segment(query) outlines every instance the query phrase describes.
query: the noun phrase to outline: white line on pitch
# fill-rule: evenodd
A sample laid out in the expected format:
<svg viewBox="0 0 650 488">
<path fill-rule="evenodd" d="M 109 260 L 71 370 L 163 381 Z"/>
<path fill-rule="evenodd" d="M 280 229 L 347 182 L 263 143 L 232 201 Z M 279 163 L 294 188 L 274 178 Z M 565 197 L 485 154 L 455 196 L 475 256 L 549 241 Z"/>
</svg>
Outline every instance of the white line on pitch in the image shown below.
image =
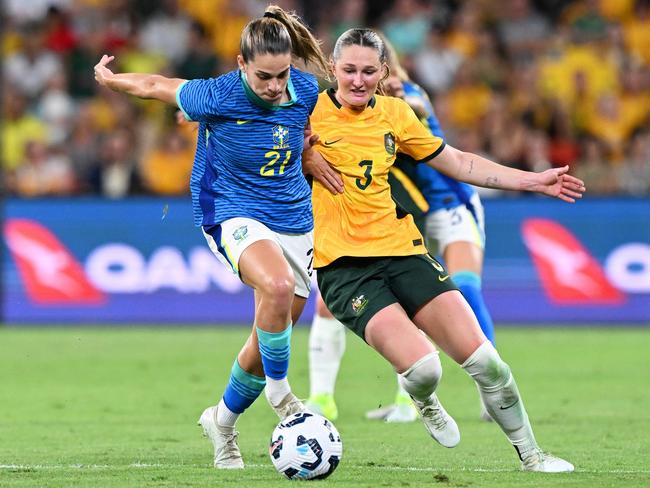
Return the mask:
<svg viewBox="0 0 650 488">
<path fill-rule="evenodd" d="M 119 469 L 128 468 L 166 468 L 170 469 L 183 468 L 205 468 L 209 466 L 208 464 L 168 464 L 146 463 L 137 462 L 127 465 L 72 464 L 67 465 L 57 464 L 34 465 L 14 464 L 0 464 L 0 470 L 58 470 L 69 469 L 92 470 Z M 485 468 L 445 468 L 423 467 L 364 465 L 345 465 L 352 469 L 368 469 L 368 468 L 391 471 L 435 472 L 435 473 L 456 472 L 481 473 L 493 473 L 518 472 L 515 468 L 511 469 Z M 650 474 L 650 470 L 615 470 L 578 470 L 577 473 L 594 474 Z M 247 467 L 254 468 L 270 468 L 271 464 L 247 464 Z"/>
</svg>

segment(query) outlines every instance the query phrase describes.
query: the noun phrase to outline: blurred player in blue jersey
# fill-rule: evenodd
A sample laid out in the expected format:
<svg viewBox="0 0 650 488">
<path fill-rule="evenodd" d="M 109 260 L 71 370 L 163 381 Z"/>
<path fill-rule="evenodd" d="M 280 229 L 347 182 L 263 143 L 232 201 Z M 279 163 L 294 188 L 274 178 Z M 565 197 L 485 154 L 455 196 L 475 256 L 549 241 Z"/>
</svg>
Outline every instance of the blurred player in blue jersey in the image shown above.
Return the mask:
<svg viewBox="0 0 650 488">
<path fill-rule="evenodd" d="M 310 188 L 302 173 L 301 160 L 304 131 L 317 100 L 318 88 L 316 77 L 292 67 L 292 55 L 325 74 L 326 61 L 317 41 L 295 15 L 286 13 L 279 7 L 269 5 L 263 17 L 250 22 L 242 31 L 238 61 L 239 69 L 215 78 L 204 80 L 172 79 L 157 75 L 130 73 L 114 74 L 106 66 L 114 57 L 105 55 L 95 67 L 95 78 L 101 85 L 142 98 L 154 98 L 179 107 L 188 119 L 199 122 L 197 149 L 190 183 L 195 225 L 200 226 L 213 253 L 255 291 L 255 322 L 252 333 L 233 364 L 229 381 L 218 405 L 206 408 L 198 422 L 214 446 L 214 466 L 218 468 L 244 468 L 237 440 L 235 421 L 265 389 L 267 399 L 281 419 L 305 408 L 292 393 L 287 379 L 292 325 L 298 318 L 309 295 L 313 253 L 313 221 Z"/>
<path fill-rule="evenodd" d="M 450 178 L 423 164 L 416 164 L 406 156 L 399 155 L 389 174 L 389 180 L 393 198 L 404 211 L 412 214 L 427 242 L 427 247 L 432 255 L 441 255 L 452 278 L 463 294 L 476 316 L 484 334 L 494 346 L 494 326 L 481 292 L 481 276 L 485 241 L 483 208 L 476 190 L 470 185 Z M 310 397 L 307 403 L 310 408 L 334 420 L 339 415 L 333 395 L 337 373 L 345 347 L 345 327 L 331 315 L 319 295 L 310 333 Z M 404 99 L 434 135 L 444 137 L 428 96 L 421 87 L 411 81 L 387 42 L 391 74 L 383 84 L 386 94 Z M 398 389 L 394 403 L 368 412 L 366 417 L 391 422 L 410 422 L 417 419 L 417 412 L 406 392 L 397 381 Z M 481 402 L 481 419 L 492 420 Z"/>
</svg>

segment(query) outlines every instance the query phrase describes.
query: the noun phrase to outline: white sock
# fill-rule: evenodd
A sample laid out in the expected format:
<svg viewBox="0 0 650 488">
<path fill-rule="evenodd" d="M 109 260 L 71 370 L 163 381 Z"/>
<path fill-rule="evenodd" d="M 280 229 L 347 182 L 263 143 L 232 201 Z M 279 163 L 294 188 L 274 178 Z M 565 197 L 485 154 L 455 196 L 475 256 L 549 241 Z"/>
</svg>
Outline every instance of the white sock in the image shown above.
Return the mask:
<svg viewBox="0 0 650 488">
<path fill-rule="evenodd" d="M 226 427 L 234 427 L 235 424 L 240 414 L 234 413 L 226 406 L 225 402 L 221 399 L 218 405 L 216 418 L 216 422 L 219 426 Z"/>
<path fill-rule="evenodd" d="M 418 360 L 404 372 L 398 375 L 399 382 L 406 392 L 416 401 L 427 402 L 434 392 L 439 382 L 442 375 L 442 368 L 437 350 L 424 356 Z"/>
<path fill-rule="evenodd" d="M 323 394 L 333 394 L 340 363 L 345 350 L 346 342 L 345 326 L 334 318 L 325 318 L 316 314 L 313 319 L 309 339 L 310 395 Z"/>
<path fill-rule="evenodd" d="M 500 357 L 490 342 L 486 341 L 461 365 L 475 380 L 487 411 L 504 432 L 517 451 L 520 457 L 526 452 L 538 448 L 529 420 L 516 384 L 508 366 Z"/>
<path fill-rule="evenodd" d="M 291 389 L 287 377 L 279 380 L 271 378 L 266 375 L 266 385 L 265 390 L 266 396 L 269 402 L 273 407 L 278 406 L 281 402 L 291 391 Z"/>
<path fill-rule="evenodd" d="M 408 392 L 406 391 L 402 385 L 399 380 L 400 376 L 401 375 L 397 374 L 397 390 L 395 398 L 395 403 L 402 403 L 406 400 L 410 401 L 410 396 Z"/>
</svg>

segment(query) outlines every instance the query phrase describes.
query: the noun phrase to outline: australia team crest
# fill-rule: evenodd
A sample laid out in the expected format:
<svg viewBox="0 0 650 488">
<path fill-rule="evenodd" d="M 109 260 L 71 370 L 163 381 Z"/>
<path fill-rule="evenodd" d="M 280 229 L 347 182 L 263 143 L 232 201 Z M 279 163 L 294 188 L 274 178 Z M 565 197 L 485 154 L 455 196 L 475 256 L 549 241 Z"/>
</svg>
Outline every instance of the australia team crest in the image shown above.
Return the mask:
<svg viewBox="0 0 650 488">
<path fill-rule="evenodd" d="M 385 148 L 387 153 L 391 156 L 395 155 L 396 150 L 395 143 L 395 139 L 393 133 L 389 132 L 384 135 L 384 142 Z"/>
<path fill-rule="evenodd" d="M 358 316 L 364 311 L 368 304 L 368 299 L 362 294 L 352 299 L 351 305 L 354 313 Z"/>
</svg>

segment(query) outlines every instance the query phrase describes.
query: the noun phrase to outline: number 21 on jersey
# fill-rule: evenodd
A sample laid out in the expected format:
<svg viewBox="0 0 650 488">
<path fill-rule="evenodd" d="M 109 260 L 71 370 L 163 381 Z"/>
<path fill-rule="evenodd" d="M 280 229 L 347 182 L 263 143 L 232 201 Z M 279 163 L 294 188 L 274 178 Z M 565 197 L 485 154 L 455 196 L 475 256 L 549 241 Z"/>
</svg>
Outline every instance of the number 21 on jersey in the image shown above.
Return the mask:
<svg viewBox="0 0 650 488">
<path fill-rule="evenodd" d="M 272 151 L 268 151 L 264 156 L 269 161 L 260 168 L 260 175 L 265 177 L 276 176 L 276 163 L 280 160 L 282 155 L 279 151 L 274 150 Z M 292 150 L 288 150 L 282 162 L 277 169 L 277 174 L 281 176 L 284 172 L 285 168 L 291 157 Z"/>
</svg>

